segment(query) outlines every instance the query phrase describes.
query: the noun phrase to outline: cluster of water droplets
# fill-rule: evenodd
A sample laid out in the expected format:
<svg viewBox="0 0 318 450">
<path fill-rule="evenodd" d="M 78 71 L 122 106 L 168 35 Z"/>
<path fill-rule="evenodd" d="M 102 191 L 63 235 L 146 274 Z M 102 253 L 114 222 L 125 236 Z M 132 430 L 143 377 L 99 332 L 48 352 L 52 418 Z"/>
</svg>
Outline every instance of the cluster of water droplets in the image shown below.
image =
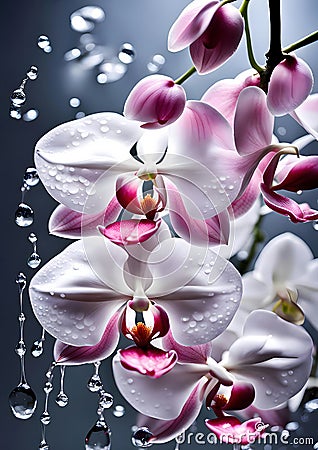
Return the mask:
<svg viewBox="0 0 318 450">
<path fill-rule="evenodd" d="M 23 293 L 27 282 L 26 277 L 23 273 L 19 273 L 16 279 L 19 291 L 20 313 L 18 317 L 20 334 L 19 341 L 15 349 L 16 354 L 19 356 L 20 362 L 20 380 L 18 385 L 13 389 L 9 395 L 9 404 L 14 415 L 19 419 L 27 419 L 32 416 L 36 408 L 37 400 L 34 392 L 27 382 L 25 370 L 25 356 L 27 349 L 24 340 L 24 325 L 26 317 L 23 311 Z"/>
<path fill-rule="evenodd" d="M 111 446 L 111 431 L 104 417 L 104 410 L 112 407 L 113 403 L 113 396 L 104 390 L 103 384 L 99 373 L 99 369 L 101 364 L 100 361 L 94 363 L 94 372 L 88 381 L 87 387 L 91 392 L 98 393 L 99 397 L 97 412 L 98 419 L 86 435 L 85 442 L 85 446 L 86 450 L 110 450 Z"/>
<path fill-rule="evenodd" d="M 34 218 L 34 213 L 32 209 L 29 205 L 25 203 L 25 196 L 26 192 L 39 183 L 39 178 L 38 173 L 36 169 L 32 167 L 26 169 L 23 179 L 23 182 L 21 188 L 21 200 L 15 213 L 15 223 L 20 227 L 27 227 L 33 224 Z"/>
<path fill-rule="evenodd" d="M 46 53 L 51 53 L 52 51 L 52 47 L 48 36 L 44 35 L 40 35 L 37 40 L 37 43 L 38 47 Z"/>
<path fill-rule="evenodd" d="M 39 450 L 49 450 L 49 446 L 46 440 L 46 427 L 51 423 L 51 417 L 48 409 L 50 393 L 52 392 L 53 388 L 53 383 L 52 385 L 53 377 L 53 371 L 56 366 L 56 362 L 52 362 L 46 374 L 46 379 L 45 384 L 43 390 L 45 394 L 44 410 L 40 418 L 41 422 L 42 431 L 42 435 L 41 440 L 39 446 Z"/>
<path fill-rule="evenodd" d="M 20 86 L 12 92 L 10 99 L 11 104 L 10 105 L 9 113 L 11 118 L 17 119 L 21 119 L 22 117 L 21 107 L 26 103 L 27 97 L 25 92 L 25 88 L 28 80 L 36 80 L 38 76 L 38 68 L 35 66 L 31 66 L 27 72 L 25 77 L 20 84 Z M 30 122 L 38 117 L 38 111 L 33 109 L 26 112 L 23 116 L 23 120 Z"/>
</svg>

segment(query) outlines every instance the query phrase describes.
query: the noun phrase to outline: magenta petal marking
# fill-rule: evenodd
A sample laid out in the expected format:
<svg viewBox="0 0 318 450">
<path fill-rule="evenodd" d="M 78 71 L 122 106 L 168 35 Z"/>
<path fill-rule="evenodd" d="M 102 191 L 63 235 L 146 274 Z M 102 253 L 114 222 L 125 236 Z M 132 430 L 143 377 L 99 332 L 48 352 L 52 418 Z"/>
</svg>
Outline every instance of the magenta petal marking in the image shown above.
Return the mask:
<svg viewBox="0 0 318 450">
<path fill-rule="evenodd" d="M 301 190 L 309 190 L 314 189 L 318 187 L 318 156 L 307 156 L 302 159 L 298 160 L 290 167 L 283 180 L 281 180 L 279 184 L 274 186 L 274 190 L 282 189 L 294 192 Z"/>
<path fill-rule="evenodd" d="M 255 441 L 258 437 L 262 435 L 266 426 L 262 427 L 262 422 L 261 418 L 254 418 L 242 423 L 236 417 L 232 416 L 226 416 L 221 418 L 206 420 L 205 424 L 217 437 L 221 442 L 233 444 L 238 443 L 242 445 L 248 445 L 254 437 Z"/>
<path fill-rule="evenodd" d="M 146 375 L 152 378 L 158 378 L 171 370 L 177 362 L 177 355 L 175 351 L 164 352 L 166 351 L 154 347 L 151 345 L 146 348 L 142 348 L 134 346 L 119 350 L 120 362 L 125 369 L 139 372 L 143 375 Z"/>
<path fill-rule="evenodd" d="M 100 227 L 99 230 L 103 235 L 109 239 L 114 243 L 120 245 L 130 245 L 137 244 L 143 242 L 152 236 L 158 229 L 160 225 L 161 221 L 160 219 L 156 221 L 145 219 L 138 220 L 136 219 L 130 219 L 116 222 L 104 228 Z"/>
<path fill-rule="evenodd" d="M 152 339 L 156 337 L 163 337 L 169 332 L 170 328 L 169 318 L 167 313 L 164 309 L 164 308 L 159 305 L 155 304 L 157 305 L 152 305 L 149 307 L 149 311 L 153 314 L 154 322 L 154 323 L 151 335 Z"/>
<path fill-rule="evenodd" d="M 181 363 L 189 363 L 206 364 L 207 358 L 211 356 L 212 348 L 212 343 L 210 342 L 204 344 L 192 346 L 185 346 L 176 342 L 173 336 L 171 330 L 163 339 L 163 347 L 167 350 L 173 350 L 177 353 L 178 357 L 178 361 Z"/>
<path fill-rule="evenodd" d="M 116 181 L 116 196 L 118 201 L 124 209 L 129 211 L 134 214 L 139 214 L 144 215 L 140 204 L 139 197 L 142 197 L 142 189 L 143 181 L 138 178 L 133 174 L 125 174 L 118 177 Z"/>
<path fill-rule="evenodd" d="M 121 313 L 121 308 L 111 317 L 106 326 L 101 340 L 95 346 L 80 346 L 78 347 L 65 344 L 57 339 L 54 349 L 54 358 L 57 363 L 65 365 L 75 365 L 94 362 L 105 359 L 115 351 L 119 338 L 119 328 L 118 324 Z"/>
<path fill-rule="evenodd" d="M 252 384 L 244 382 L 235 381 L 232 388 L 230 398 L 223 409 L 228 410 L 239 410 L 244 409 L 250 405 L 254 401 L 255 395 L 255 390 Z"/>
</svg>

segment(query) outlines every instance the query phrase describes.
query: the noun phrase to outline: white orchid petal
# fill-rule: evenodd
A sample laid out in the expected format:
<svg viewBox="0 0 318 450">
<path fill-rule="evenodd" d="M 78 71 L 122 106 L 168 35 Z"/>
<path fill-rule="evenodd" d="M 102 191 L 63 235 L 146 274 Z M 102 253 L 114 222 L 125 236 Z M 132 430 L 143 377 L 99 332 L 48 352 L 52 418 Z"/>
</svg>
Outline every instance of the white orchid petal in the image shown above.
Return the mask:
<svg viewBox="0 0 318 450">
<path fill-rule="evenodd" d="M 231 347 L 223 363 L 224 367 L 232 373 L 239 379 L 252 383 L 256 392 L 254 405 L 259 408 L 269 409 L 279 405 L 286 401 L 294 395 L 303 387 L 307 380 L 311 369 L 313 344 L 309 334 L 301 327 L 290 323 L 280 318 L 274 313 L 267 311 L 254 311 L 249 316 L 245 324 L 243 337 L 239 338 Z"/>
<path fill-rule="evenodd" d="M 164 156 L 168 143 L 168 132 L 167 128 L 163 128 L 155 130 L 144 130 L 142 135 L 137 144 L 137 154 L 140 159 L 146 163 L 157 163 Z"/>
<path fill-rule="evenodd" d="M 57 201 L 74 210 L 82 211 L 85 203 L 85 213 L 95 213 L 101 211 L 111 199 L 115 193 L 115 181 L 117 174 L 123 171 L 136 171 L 141 164 L 129 154 L 131 148 L 142 134 L 137 124 L 115 113 L 98 113 L 58 126 L 49 132 L 38 141 L 35 150 L 35 162 L 40 177 L 47 190 Z"/>
<path fill-rule="evenodd" d="M 124 369 L 120 362 L 118 355 L 113 358 L 113 372 L 115 380 L 119 390 L 126 400 L 136 409 L 143 414 L 156 418 L 167 420 L 176 418 L 179 414 L 184 404 L 195 386 L 199 381 L 201 377 L 207 373 L 207 366 L 195 364 L 185 364 L 187 365 L 176 364 L 171 371 L 156 379 L 141 374 L 137 372 Z"/>
<path fill-rule="evenodd" d="M 250 311 L 254 310 L 256 308 L 264 308 L 268 306 L 275 298 L 276 294 L 273 284 L 269 281 L 265 282 L 257 278 L 257 272 L 248 272 L 242 276 L 243 286 L 242 307 Z"/>
<path fill-rule="evenodd" d="M 98 343 L 104 331 L 106 323 L 118 308 L 129 297 L 115 291 L 100 280 L 88 264 L 82 241 L 77 241 L 69 246 L 61 253 L 47 263 L 33 278 L 30 284 L 30 298 L 32 307 L 37 318 L 43 327 L 52 335 L 63 342 L 72 345 L 93 345 Z M 106 254 L 104 271 L 109 265 Z M 100 238 L 93 237 L 89 240 L 100 242 Z M 129 294 L 129 290 L 126 285 L 126 293 Z M 116 267 L 113 273 L 116 277 Z"/>
</svg>

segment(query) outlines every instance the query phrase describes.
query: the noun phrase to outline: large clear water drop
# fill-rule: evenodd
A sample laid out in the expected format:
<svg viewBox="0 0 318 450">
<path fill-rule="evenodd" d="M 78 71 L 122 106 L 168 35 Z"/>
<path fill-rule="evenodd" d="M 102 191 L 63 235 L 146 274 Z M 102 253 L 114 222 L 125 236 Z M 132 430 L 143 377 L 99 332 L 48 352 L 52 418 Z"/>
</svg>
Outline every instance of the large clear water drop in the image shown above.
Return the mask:
<svg viewBox="0 0 318 450">
<path fill-rule="evenodd" d="M 23 89 L 19 88 L 12 92 L 10 99 L 12 103 L 15 107 L 19 107 L 23 105 L 26 101 L 26 95 Z"/>
<path fill-rule="evenodd" d="M 136 53 L 134 47 L 129 43 L 124 43 L 121 47 L 118 54 L 118 57 L 121 62 L 125 64 L 129 64 L 133 62 L 134 61 L 136 57 Z"/>
<path fill-rule="evenodd" d="M 111 446 L 111 434 L 110 430 L 105 421 L 101 417 L 91 429 L 88 433 L 85 439 L 85 450 L 110 450 Z"/>
<path fill-rule="evenodd" d="M 33 252 L 29 257 L 27 261 L 27 265 L 31 268 L 35 269 L 36 268 L 40 265 L 41 261 L 41 259 L 39 255 L 37 253 Z"/>
<path fill-rule="evenodd" d="M 39 177 L 38 173 L 36 169 L 32 167 L 30 167 L 26 169 L 23 180 L 28 186 L 32 187 L 38 184 L 40 180 Z"/>
<path fill-rule="evenodd" d="M 87 386 L 88 389 L 92 392 L 97 392 L 102 389 L 103 386 L 102 383 L 100 376 L 97 374 L 93 374 L 88 381 Z"/>
<path fill-rule="evenodd" d="M 147 448 L 151 446 L 152 444 L 150 441 L 153 436 L 153 435 L 149 430 L 147 427 L 141 427 L 136 430 L 133 434 L 131 439 L 134 446 L 141 448 Z"/>
<path fill-rule="evenodd" d="M 34 217 L 34 213 L 30 206 L 24 203 L 20 203 L 15 213 L 15 222 L 18 226 L 22 227 L 26 227 L 31 225 L 33 223 Z"/>
<path fill-rule="evenodd" d="M 37 358 L 37 357 L 41 356 L 44 350 L 43 341 L 41 340 L 37 341 L 35 341 L 32 346 L 31 351 L 32 356 Z"/>
<path fill-rule="evenodd" d="M 17 387 L 13 389 L 9 396 L 9 403 L 12 411 L 15 417 L 19 419 L 24 419 L 22 420 L 28 419 L 32 416 L 36 408 L 37 402 L 36 396 L 34 392 L 31 388 L 27 383 L 23 383 L 18 385 Z"/>
<path fill-rule="evenodd" d="M 31 66 L 26 75 L 27 75 L 27 77 L 31 80 L 33 80 L 37 79 L 38 75 L 38 68 L 35 66 Z"/>
</svg>

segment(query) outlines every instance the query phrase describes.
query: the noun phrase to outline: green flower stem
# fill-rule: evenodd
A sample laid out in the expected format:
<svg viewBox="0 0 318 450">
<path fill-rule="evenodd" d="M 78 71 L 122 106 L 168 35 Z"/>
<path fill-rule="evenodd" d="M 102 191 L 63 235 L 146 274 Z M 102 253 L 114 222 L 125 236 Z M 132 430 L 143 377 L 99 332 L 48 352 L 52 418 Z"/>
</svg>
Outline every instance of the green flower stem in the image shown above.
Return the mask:
<svg viewBox="0 0 318 450">
<path fill-rule="evenodd" d="M 283 49 L 283 53 L 289 53 L 294 51 L 298 49 L 308 45 L 314 42 L 318 41 L 318 31 L 316 31 L 312 33 L 299 40 L 292 44 L 288 46 Z"/>
<path fill-rule="evenodd" d="M 177 79 L 175 80 L 175 84 L 181 85 L 184 82 L 195 73 L 196 73 L 196 69 L 193 65 L 190 69 Z"/>
<path fill-rule="evenodd" d="M 262 73 L 264 69 L 263 67 L 262 67 L 257 63 L 253 52 L 252 43 L 249 25 L 248 16 L 248 7 L 250 0 L 243 0 L 240 10 L 242 16 L 244 20 L 245 26 L 245 31 L 247 47 L 248 58 L 251 65 L 258 73 Z"/>
<path fill-rule="evenodd" d="M 264 235 L 261 229 L 261 225 L 264 217 L 264 215 L 260 215 L 258 220 L 254 227 L 253 232 L 253 241 L 246 259 L 238 263 L 237 268 L 241 275 L 242 275 L 247 272 L 251 263 L 255 256 L 257 248 L 260 243 L 264 241 Z"/>
</svg>

